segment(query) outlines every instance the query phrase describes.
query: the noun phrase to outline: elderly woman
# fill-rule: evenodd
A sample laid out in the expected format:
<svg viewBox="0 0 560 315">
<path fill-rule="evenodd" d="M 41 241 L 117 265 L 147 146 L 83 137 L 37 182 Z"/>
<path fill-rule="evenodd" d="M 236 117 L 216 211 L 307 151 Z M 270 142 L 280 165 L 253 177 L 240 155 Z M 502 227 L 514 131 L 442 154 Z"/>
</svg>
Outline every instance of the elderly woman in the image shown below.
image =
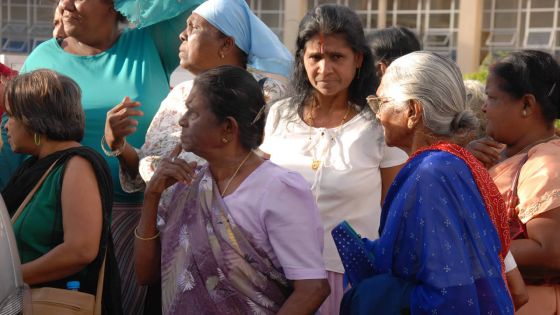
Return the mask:
<svg viewBox="0 0 560 315">
<path fill-rule="evenodd" d="M 519 266 L 524 279 L 528 285 L 529 303 L 520 309 L 519 314 L 555 314 L 559 312 L 560 298 L 560 236 L 557 232 L 560 227 L 560 177 L 558 173 L 560 169 L 560 140 L 554 133 L 554 120 L 560 117 L 560 67 L 553 57 L 546 53 L 537 51 L 523 51 L 510 54 L 491 66 L 486 86 L 487 101 L 482 107 L 488 121 L 486 129 L 487 134 L 498 142 L 505 144 L 505 148 L 498 156 L 498 164 L 491 168 L 489 172 L 502 194 L 509 202 L 511 218 L 512 236 L 511 250 Z"/>
<path fill-rule="evenodd" d="M 287 77 L 291 68 L 292 56 L 278 38 L 250 9 L 245 0 L 209 0 L 196 8 L 188 19 L 186 27 L 180 35 L 182 43 L 179 49 L 180 65 L 195 75 L 212 68 L 223 65 L 229 65 L 254 69 Z M 127 102 L 119 105 L 108 113 L 105 131 L 105 138 L 110 148 L 122 153 L 118 155 L 121 165 L 121 183 L 124 190 L 130 192 L 141 191 L 152 176 L 161 158 L 169 155 L 180 142 L 181 129 L 178 122 L 187 110 L 184 103 L 191 90 L 193 81 L 186 81 L 175 87 L 161 104 L 147 132 L 144 145 L 137 151 L 124 140 L 136 130 L 130 128 L 131 117 L 140 113 L 136 108 L 139 104 L 135 102 Z M 265 99 L 270 102 L 285 96 L 286 88 L 281 82 L 254 72 L 253 75 L 265 93 Z M 180 158 L 202 162 L 200 158 L 189 152 L 184 152 Z"/>
<path fill-rule="evenodd" d="M 86 116 L 86 127 L 82 143 L 103 153 L 101 146 L 107 112 L 127 96 L 142 104 L 143 115 L 129 127 L 136 129 L 136 133 L 128 137 L 128 142 L 139 147 L 144 141 L 146 131 L 161 102 L 168 93 L 170 76 L 180 61 L 176 53 L 180 43 L 177 37 L 191 11 L 203 0 L 156 0 L 152 1 L 136 0 L 58 0 L 58 6 L 66 36 L 61 42 L 54 38 L 39 45 L 26 60 L 21 72 L 27 72 L 40 68 L 52 69 L 70 77 L 77 82 L 82 91 L 82 102 Z M 132 230 L 139 217 L 142 198 L 142 193 L 132 194 L 122 191 L 118 177 L 119 164 L 116 158 L 108 156 L 106 160 L 112 171 L 115 201 L 112 218 L 113 229 L 123 282 L 123 300 L 126 314 L 142 314 L 144 290 L 136 285 L 130 263 L 133 240 Z M 124 20 L 125 15 L 135 28 L 123 28 L 118 25 Z M 0 177 L 9 177 L 14 169 L 0 169 Z M 7 155 L 0 158 L 12 161 L 19 158 Z M 111 156 L 116 153 L 107 151 Z"/>
<path fill-rule="evenodd" d="M 329 292 L 322 256 L 322 226 L 309 186 L 299 174 L 289 171 L 261 158 L 253 152 L 262 141 L 265 118 L 263 114 L 264 98 L 257 83 L 248 72 L 238 67 L 222 66 L 202 73 L 195 79 L 192 90 L 186 102 L 187 112 L 180 120 L 182 149 L 204 158 L 209 163 L 195 168 L 195 163 L 175 158 L 179 151 L 173 152 L 173 158 L 164 158 L 145 190 L 145 199 L 140 223 L 136 231 L 135 260 L 137 275 L 141 282 L 149 283 L 161 278 L 163 314 L 198 314 L 202 311 L 209 314 L 311 314 L 318 308 Z M 172 199 L 161 199 L 162 192 L 171 186 L 166 192 L 172 195 Z"/>
<path fill-rule="evenodd" d="M 310 184 L 323 219 L 325 248 L 324 257 L 329 276 L 332 294 L 320 311 L 330 314 L 338 312 L 343 293 L 343 267 L 329 231 L 342 220 L 348 220 L 360 234 L 373 238 L 377 237 L 381 203 L 390 184 L 407 157 L 403 151 L 385 146 L 381 126 L 376 122 L 365 100 L 366 96 L 374 93 L 377 82 L 372 55 L 366 44 L 362 27 L 356 14 L 349 8 L 337 5 L 322 5 L 310 11 L 301 21 L 298 34 L 294 78 L 295 96 L 278 102 L 270 110 L 266 126 L 265 140 L 260 149 L 269 154 L 271 161 L 301 174 Z"/>
<path fill-rule="evenodd" d="M 80 291 L 95 295 L 101 265 L 106 255 L 105 289 L 103 295 L 104 310 L 106 314 L 117 314 L 121 312 L 118 274 L 111 274 L 111 270 L 116 270 L 109 226 L 109 222 L 113 193 L 109 169 L 102 156 L 91 149 L 80 145 L 84 132 L 85 117 L 81 104 L 80 88 L 69 78 L 49 70 L 37 70 L 14 78 L 7 85 L 5 95 L 6 113 L 10 116 L 6 126 L 9 144 L 14 152 L 31 155 L 18 169 L 2 193 L 12 218 L 14 231 L 21 260 L 23 280 L 33 288 L 44 287 L 66 288 L 67 281 L 80 281 Z"/>
<path fill-rule="evenodd" d="M 398 59 L 389 66 L 377 92 L 377 98 L 371 99 L 372 106 L 383 126 L 387 145 L 400 147 L 411 154 L 411 158 L 397 176 L 387 195 L 383 209 L 379 239 L 368 243 L 375 258 L 374 269 L 377 275 L 363 281 L 346 294 L 342 309 L 342 314 L 395 314 L 405 309 L 414 314 L 513 314 L 514 309 L 504 279 L 503 259 L 509 248 L 509 235 L 504 201 L 483 166 L 461 146 L 476 126 L 476 119 L 465 103 L 465 91 L 460 71 L 453 62 L 430 52 L 414 52 Z"/>
</svg>

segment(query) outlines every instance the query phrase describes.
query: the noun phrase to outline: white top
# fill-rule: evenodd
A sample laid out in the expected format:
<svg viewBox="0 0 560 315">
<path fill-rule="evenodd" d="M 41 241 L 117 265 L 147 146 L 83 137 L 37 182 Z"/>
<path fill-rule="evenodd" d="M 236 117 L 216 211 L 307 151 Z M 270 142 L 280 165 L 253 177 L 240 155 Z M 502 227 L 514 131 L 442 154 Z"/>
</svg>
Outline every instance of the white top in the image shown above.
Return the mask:
<svg viewBox="0 0 560 315">
<path fill-rule="evenodd" d="M 363 111 L 341 126 L 334 128 L 311 128 L 293 110 L 289 109 L 289 100 L 285 99 L 273 104 L 268 115 L 265 130 L 265 139 L 260 149 L 271 155 L 271 161 L 279 165 L 298 172 L 310 183 L 320 211 L 324 227 L 324 258 L 327 271 L 344 272 L 337 250 L 331 235 L 331 230 L 343 220 L 348 221 L 356 231 L 366 238 L 377 239 L 381 210 L 380 202 L 381 194 L 381 183 L 380 168 L 386 168 L 403 164 L 408 158 L 405 152 L 399 149 L 388 147 L 385 143 L 382 127 L 373 117 L 372 113 L 368 110 Z M 311 166 L 314 159 L 321 161 L 318 170 L 313 170 Z"/>
</svg>

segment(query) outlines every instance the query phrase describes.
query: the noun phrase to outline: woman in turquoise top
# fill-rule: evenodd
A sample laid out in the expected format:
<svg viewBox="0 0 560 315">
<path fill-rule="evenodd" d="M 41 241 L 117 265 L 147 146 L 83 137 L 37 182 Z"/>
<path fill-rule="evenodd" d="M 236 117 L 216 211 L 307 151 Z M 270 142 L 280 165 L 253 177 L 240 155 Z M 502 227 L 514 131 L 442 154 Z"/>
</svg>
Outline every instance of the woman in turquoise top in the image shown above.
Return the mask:
<svg viewBox="0 0 560 315">
<path fill-rule="evenodd" d="M 82 101 L 86 118 L 86 127 L 82 144 L 95 148 L 99 152 L 104 129 L 106 113 L 126 97 L 138 102 L 144 115 L 129 123 L 137 131 L 126 140 L 136 147 L 140 147 L 144 140 L 146 131 L 161 102 L 169 91 L 169 79 L 172 72 L 178 65 L 179 60 L 177 52 L 180 42 L 178 35 L 184 27 L 186 19 L 201 0 L 159 0 L 155 1 L 139 0 L 97 0 L 79 1 L 75 0 L 60 0 L 58 8 L 62 14 L 64 27 L 67 37 L 60 43 L 53 39 L 47 41 L 37 47 L 28 57 L 21 72 L 27 72 L 40 68 L 52 69 L 74 79 L 82 90 Z M 136 283 L 131 267 L 133 235 L 131 227 L 135 225 L 139 217 L 142 193 L 130 194 L 123 192 L 118 181 L 118 160 L 113 157 L 106 157 L 112 173 L 115 199 L 112 218 L 116 249 L 124 291 L 123 300 L 125 313 L 142 314 L 143 298 L 145 294 Z M 4 155 L 0 164 L 0 177 L 6 181 L 13 172 L 13 159 Z M 118 24 L 122 14 L 137 27 L 120 30 Z"/>
<path fill-rule="evenodd" d="M 5 95 L 6 112 L 9 118 L 6 126 L 9 144 L 14 152 L 31 155 L 18 169 L 3 192 L 8 210 L 12 216 L 13 226 L 20 258 L 23 280 L 32 287 L 50 287 L 65 288 L 68 281 L 80 281 L 80 291 L 95 295 L 101 264 L 106 256 L 105 288 L 103 295 L 104 314 L 121 314 L 119 279 L 113 251 L 109 221 L 112 202 L 112 187 L 109 170 L 102 156 L 89 148 L 81 146 L 79 142 L 83 138 L 85 117 L 80 101 L 80 89 L 72 79 L 50 70 L 38 70 L 17 77 L 7 84 Z M 43 176 L 43 181 L 33 194 L 33 189 Z M 24 202 L 30 194 L 29 202 Z"/>
</svg>

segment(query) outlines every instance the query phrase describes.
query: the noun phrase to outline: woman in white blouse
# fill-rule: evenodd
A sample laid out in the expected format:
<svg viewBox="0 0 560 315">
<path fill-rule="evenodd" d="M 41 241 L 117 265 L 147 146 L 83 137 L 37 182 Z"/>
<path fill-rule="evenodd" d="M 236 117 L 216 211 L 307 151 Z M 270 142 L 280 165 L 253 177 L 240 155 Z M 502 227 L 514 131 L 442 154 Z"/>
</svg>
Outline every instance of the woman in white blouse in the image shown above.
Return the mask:
<svg viewBox="0 0 560 315">
<path fill-rule="evenodd" d="M 296 94 L 291 98 L 277 102 L 270 109 L 265 130 L 265 140 L 260 149 L 268 154 L 274 163 L 299 172 L 312 184 L 312 189 L 322 216 L 324 227 L 324 257 L 331 287 L 331 295 L 321 307 L 321 314 L 337 314 L 343 293 L 343 267 L 330 233 L 333 227 L 345 219 L 363 236 L 377 238 L 381 204 L 391 182 L 407 158 L 406 154 L 399 149 L 386 147 L 383 130 L 366 103 L 366 96 L 375 94 L 377 83 L 372 55 L 366 43 L 362 26 L 358 17 L 351 9 L 337 5 L 321 5 L 308 13 L 301 21 L 297 41 L 293 83 Z"/>
</svg>

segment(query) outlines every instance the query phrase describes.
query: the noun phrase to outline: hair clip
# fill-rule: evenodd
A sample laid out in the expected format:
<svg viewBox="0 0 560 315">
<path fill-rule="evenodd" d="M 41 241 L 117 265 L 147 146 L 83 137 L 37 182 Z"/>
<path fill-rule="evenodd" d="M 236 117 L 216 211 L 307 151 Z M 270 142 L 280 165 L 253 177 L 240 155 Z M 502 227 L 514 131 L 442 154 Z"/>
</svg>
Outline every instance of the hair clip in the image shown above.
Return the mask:
<svg viewBox="0 0 560 315">
<path fill-rule="evenodd" d="M 554 90 L 556 86 L 556 81 L 552 86 L 550 90 L 547 95 L 549 97 L 551 96 L 554 91 Z"/>
<path fill-rule="evenodd" d="M 255 124 L 262 116 L 264 112 L 264 110 L 266 106 L 267 105 L 263 105 L 259 111 L 256 115 L 254 119 L 251 123 L 251 126 Z"/>
</svg>

